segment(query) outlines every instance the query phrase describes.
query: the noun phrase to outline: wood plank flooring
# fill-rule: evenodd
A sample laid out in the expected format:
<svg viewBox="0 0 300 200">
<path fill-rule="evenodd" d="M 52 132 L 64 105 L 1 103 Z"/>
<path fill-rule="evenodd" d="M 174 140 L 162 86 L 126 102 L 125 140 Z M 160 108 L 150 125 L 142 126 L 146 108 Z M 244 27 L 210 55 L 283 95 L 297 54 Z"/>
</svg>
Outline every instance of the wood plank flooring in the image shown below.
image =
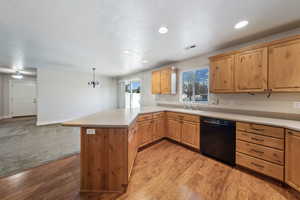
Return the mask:
<svg viewBox="0 0 300 200">
<path fill-rule="evenodd" d="M 97 194 L 79 194 L 80 174 L 80 159 L 79 155 L 74 156 L 61 160 L 11 176 L 0 179 L 0 200 L 38 200 L 43 199 L 52 200 L 67 200 L 71 199 L 80 200 L 112 200 L 116 199 L 121 200 L 236 200 L 299 200 L 299 193 L 293 191 L 286 187 L 282 187 L 277 182 L 271 181 L 266 181 L 258 177 L 237 169 L 235 169 L 213 160 L 168 141 L 163 141 L 138 153 L 138 154 L 129 184 L 127 192 L 120 196 L 116 194 L 101 195 Z"/>
</svg>

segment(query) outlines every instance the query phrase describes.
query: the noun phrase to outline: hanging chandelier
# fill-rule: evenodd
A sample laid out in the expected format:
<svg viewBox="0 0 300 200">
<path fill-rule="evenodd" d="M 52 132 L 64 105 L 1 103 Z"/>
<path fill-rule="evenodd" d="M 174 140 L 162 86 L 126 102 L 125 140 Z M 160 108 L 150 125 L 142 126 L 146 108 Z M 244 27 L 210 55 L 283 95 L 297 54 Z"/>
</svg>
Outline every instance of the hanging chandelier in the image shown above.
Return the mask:
<svg viewBox="0 0 300 200">
<path fill-rule="evenodd" d="M 88 85 L 90 85 L 94 88 L 99 85 L 100 85 L 99 81 L 96 81 L 95 78 L 95 72 L 96 68 L 92 68 L 93 72 L 93 80 L 89 82 L 88 81 Z"/>
</svg>

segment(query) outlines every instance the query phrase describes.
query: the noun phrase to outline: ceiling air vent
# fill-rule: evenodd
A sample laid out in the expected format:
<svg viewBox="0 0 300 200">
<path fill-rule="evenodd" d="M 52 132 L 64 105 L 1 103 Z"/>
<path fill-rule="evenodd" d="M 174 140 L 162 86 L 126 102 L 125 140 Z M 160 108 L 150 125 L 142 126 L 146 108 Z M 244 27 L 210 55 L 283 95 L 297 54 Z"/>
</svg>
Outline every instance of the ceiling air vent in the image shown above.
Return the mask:
<svg viewBox="0 0 300 200">
<path fill-rule="evenodd" d="M 196 44 L 193 44 L 184 48 L 187 50 L 189 50 L 197 47 Z"/>
</svg>

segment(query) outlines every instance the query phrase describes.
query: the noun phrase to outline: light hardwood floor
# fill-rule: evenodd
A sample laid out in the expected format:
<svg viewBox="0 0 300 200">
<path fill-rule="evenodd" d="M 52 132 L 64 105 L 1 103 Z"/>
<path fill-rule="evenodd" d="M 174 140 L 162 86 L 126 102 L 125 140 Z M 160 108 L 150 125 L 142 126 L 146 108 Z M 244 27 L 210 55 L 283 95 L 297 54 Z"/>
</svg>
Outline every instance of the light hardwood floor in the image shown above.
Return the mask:
<svg viewBox="0 0 300 200">
<path fill-rule="evenodd" d="M 97 200 L 111 200 L 115 199 L 122 200 L 221 200 L 253 200 L 295 200 L 300 199 L 299 194 L 271 180 L 267 181 L 259 177 L 247 173 L 243 170 L 235 169 L 213 160 L 180 146 L 167 141 L 163 141 L 142 151 L 138 154 L 128 188 L 127 192 L 119 197 L 115 194 L 106 195 L 90 194 L 79 194 L 79 177 L 80 169 L 79 167 L 80 159 L 78 155 L 62 160 L 58 161 L 11 176 L 0 179 L 0 200 L 20 200 L 24 199 L 37 200 L 41 199 L 56 200 L 80 199 Z"/>
</svg>

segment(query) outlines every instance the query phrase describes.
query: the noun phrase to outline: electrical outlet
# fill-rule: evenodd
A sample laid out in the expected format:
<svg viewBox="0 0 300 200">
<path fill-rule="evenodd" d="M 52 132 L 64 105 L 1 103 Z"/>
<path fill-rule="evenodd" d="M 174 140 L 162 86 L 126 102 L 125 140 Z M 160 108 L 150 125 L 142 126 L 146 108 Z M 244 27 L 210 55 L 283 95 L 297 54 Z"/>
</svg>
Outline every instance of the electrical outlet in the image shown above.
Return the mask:
<svg viewBox="0 0 300 200">
<path fill-rule="evenodd" d="M 88 129 L 85 131 L 87 132 L 85 133 L 90 135 L 91 134 L 95 134 L 96 133 L 95 129 Z"/>
<path fill-rule="evenodd" d="M 300 109 L 300 102 L 294 102 L 294 108 L 299 109 Z"/>
</svg>

